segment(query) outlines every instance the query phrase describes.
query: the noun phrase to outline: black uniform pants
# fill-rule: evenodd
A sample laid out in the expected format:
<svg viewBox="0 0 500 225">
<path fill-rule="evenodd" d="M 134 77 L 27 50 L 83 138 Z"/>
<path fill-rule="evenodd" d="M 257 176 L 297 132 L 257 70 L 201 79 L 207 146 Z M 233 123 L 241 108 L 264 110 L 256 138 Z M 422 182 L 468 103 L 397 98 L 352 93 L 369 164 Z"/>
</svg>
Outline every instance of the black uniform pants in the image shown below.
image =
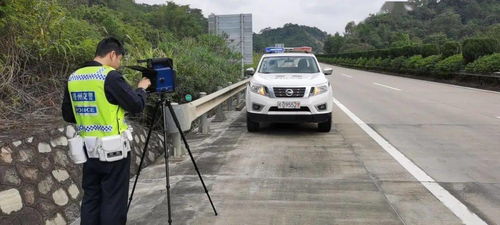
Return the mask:
<svg viewBox="0 0 500 225">
<path fill-rule="evenodd" d="M 93 158 L 88 160 L 83 167 L 83 172 L 82 185 L 84 192 L 81 208 L 81 225 L 125 225 L 127 218 L 127 202 L 129 186 L 130 154 L 126 159 L 113 162 L 103 162 Z"/>
</svg>

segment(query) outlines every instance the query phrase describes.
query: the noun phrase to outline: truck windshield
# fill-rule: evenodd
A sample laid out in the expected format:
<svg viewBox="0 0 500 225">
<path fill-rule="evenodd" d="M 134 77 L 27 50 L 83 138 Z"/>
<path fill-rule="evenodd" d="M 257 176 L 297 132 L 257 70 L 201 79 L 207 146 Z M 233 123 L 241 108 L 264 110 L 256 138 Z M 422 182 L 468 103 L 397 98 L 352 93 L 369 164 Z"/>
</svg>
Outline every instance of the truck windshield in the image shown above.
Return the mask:
<svg viewBox="0 0 500 225">
<path fill-rule="evenodd" d="M 278 56 L 274 57 L 265 57 L 262 61 L 259 70 L 260 73 L 318 73 L 319 71 L 316 61 L 314 57 L 308 56 Z"/>
</svg>

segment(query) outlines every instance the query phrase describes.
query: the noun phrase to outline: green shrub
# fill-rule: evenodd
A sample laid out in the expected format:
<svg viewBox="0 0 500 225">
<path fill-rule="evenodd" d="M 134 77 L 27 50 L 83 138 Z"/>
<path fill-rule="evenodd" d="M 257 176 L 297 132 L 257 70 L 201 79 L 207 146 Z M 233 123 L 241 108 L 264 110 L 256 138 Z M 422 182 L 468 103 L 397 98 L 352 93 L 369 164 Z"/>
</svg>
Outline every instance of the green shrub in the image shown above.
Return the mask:
<svg viewBox="0 0 500 225">
<path fill-rule="evenodd" d="M 406 60 L 407 58 L 403 56 L 399 56 L 391 60 L 391 66 L 390 70 L 394 72 L 401 72 L 401 69 L 403 64 Z"/>
<path fill-rule="evenodd" d="M 373 69 L 375 66 L 375 60 L 374 58 L 371 58 L 367 59 L 367 60 L 365 64 L 365 68 L 369 69 Z"/>
<path fill-rule="evenodd" d="M 367 61 L 367 59 L 363 57 L 359 58 L 358 58 L 355 63 L 355 66 L 360 67 L 364 67 Z"/>
<path fill-rule="evenodd" d="M 416 73 L 417 72 L 420 74 L 428 74 L 433 72 L 435 68 L 435 66 L 442 58 L 442 56 L 440 55 L 433 55 L 422 59 L 415 64 Z"/>
<path fill-rule="evenodd" d="M 437 46 L 432 44 L 424 44 L 419 46 L 419 53 L 416 53 L 422 55 L 423 57 L 427 57 L 432 55 L 436 55 L 439 54 L 439 50 Z"/>
<path fill-rule="evenodd" d="M 344 58 L 344 62 L 343 60 L 344 65 L 351 66 L 355 66 L 357 60 L 356 59 L 348 58 Z"/>
<path fill-rule="evenodd" d="M 500 70 L 500 53 L 490 55 L 482 57 L 473 62 L 468 64 L 465 69 L 467 72 L 476 73 L 488 73 L 499 72 Z"/>
<path fill-rule="evenodd" d="M 479 39 L 468 39 L 464 41 L 462 49 L 463 49 L 462 53 L 464 59 L 466 63 L 469 63 L 474 61 L 480 57 L 482 56 L 489 55 L 495 53 L 498 49 L 498 44 L 497 40 L 493 39 L 487 39 L 481 38 Z"/>
<path fill-rule="evenodd" d="M 391 60 L 392 62 L 391 58 L 386 58 L 382 60 L 380 64 L 380 68 L 386 70 L 390 70 L 391 66 Z"/>
<path fill-rule="evenodd" d="M 444 57 L 448 57 L 456 54 L 460 54 L 461 52 L 461 47 L 459 42 L 451 41 L 447 42 L 442 46 L 441 52 L 443 56 Z"/>
<path fill-rule="evenodd" d="M 435 72 L 439 74 L 449 74 L 460 71 L 464 68 L 464 59 L 462 55 L 461 54 L 458 54 L 451 56 L 440 61 L 435 65 Z"/>
<path fill-rule="evenodd" d="M 390 48 L 389 50 L 389 54 L 391 58 L 396 58 L 404 55 L 404 48 L 400 47 L 395 47 L 397 48 Z"/>
<path fill-rule="evenodd" d="M 373 59 L 372 64 L 372 69 L 381 69 L 383 68 L 382 66 L 382 62 L 384 60 L 380 57 L 376 57 L 378 58 Z"/>
<path fill-rule="evenodd" d="M 420 55 L 416 55 L 406 59 L 402 64 L 401 69 L 402 72 L 414 72 L 416 68 L 416 64 L 424 58 Z"/>
</svg>

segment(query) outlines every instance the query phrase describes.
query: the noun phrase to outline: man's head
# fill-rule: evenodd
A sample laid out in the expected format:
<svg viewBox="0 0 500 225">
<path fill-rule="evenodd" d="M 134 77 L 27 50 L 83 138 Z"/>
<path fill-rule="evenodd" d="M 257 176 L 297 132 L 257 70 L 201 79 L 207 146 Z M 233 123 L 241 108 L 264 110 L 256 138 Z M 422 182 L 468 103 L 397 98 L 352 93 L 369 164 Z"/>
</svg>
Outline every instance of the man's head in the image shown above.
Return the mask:
<svg viewBox="0 0 500 225">
<path fill-rule="evenodd" d="M 125 53 L 125 50 L 122 43 L 118 40 L 115 38 L 111 37 L 103 39 L 99 42 L 96 49 L 95 58 L 94 60 L 104 65 L 110 66 L 116 69 L 120 68 L 121 60 L 122 58 Z"/>
</svg>

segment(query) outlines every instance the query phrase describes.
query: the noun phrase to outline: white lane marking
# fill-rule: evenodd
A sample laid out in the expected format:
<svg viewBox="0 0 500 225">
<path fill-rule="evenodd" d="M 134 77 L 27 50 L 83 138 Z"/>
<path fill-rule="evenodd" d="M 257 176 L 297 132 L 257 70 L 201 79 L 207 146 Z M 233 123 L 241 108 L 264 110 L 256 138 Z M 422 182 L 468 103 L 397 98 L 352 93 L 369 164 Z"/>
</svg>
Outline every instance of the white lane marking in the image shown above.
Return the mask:
<svg viewBox="0 0 500 225">
<path fill-rule="evenodd" d="M 500 116 L 495 117 L 498 119 L 500 119 Z"/>
<path fill-rule="evenodd" d="M 459 218 L 461 219 L 463 223 L 467 225 L 471 224 L 476 225 L 482 224 L 487 225 L 487 223 L 470 210 L 461 202 L 457 199 L 415 164 L 380 135 L 354 114 L 338 100 L 334 98 L 334 103 L 345 113 L 362 129 L 384 149 L 389 154 L 402 166 L 411 174 L 438 199 Z"/>
<path fill-rule="evenodd" d="M 341 75 L 349 78 L 354 78 L 350 75 L 342 73 Z"/>
<path fill-rule="evenodd" d="M 401 91 L 401 89 L 397 88 L 382 84 L 374 82 L 373 84 L 376 85 L 380 86 L 394 90 L 399 91 Z"/>
</svg>

